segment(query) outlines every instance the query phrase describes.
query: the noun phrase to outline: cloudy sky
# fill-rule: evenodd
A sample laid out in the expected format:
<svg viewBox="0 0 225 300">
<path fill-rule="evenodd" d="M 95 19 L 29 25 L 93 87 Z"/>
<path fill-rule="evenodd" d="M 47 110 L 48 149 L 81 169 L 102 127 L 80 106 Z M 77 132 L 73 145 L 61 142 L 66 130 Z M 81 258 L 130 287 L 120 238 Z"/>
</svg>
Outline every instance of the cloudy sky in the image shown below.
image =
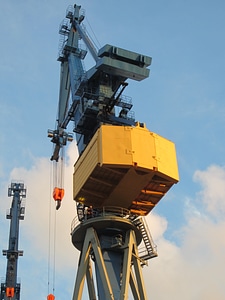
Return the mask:
<svg viewBox="0 0 225 300">
<path fill-rule="evenodd" d="M 218 300 L 225 300 L 225 241 L 224 237 L 225 227 L 225 86 L 224 70 L 225 66 L 225 17 L 225 2 L 221 0 L 179 0 L 127 1 L 80 0 L 79 4 L 87 11 L 85 23 L 90 34 L 96 37 L 101 46 L 107 43 L 153 57 L 150 77 L 142 82 L 130 82 L 124 94 L 132 97 L 137 121 L 146 122 L 147 128 L 175 142 L 179 167 L 180 181 L 163 199 L 146 219 L 157 247 L 159 256 L 149 262 L 149 266 L 143 269 L 147 292 L 149 299 Z M 0 34 L 1 38 L 0 59 L 0 243 L 0 249 L 7 249 L 8 243 L 9 222 L 5 217 L 5 212 L 11 205 L 11 199 L 7 197 L 8 186 L 12 180 L 22 180 L 27 187 L 26 211 L 25 220 L 20 223 L 20 237 L 19 248 L 24 251 L 24 256 L 19 258 L 18 276 L 22 283 L 21 299 L 44 300 L 54 286 L 56 299 L 71 299 L 79 254 L 70 243 L 70 224 L 75 215 L 75 205 L 72 199 L 72 181 L 73 165 L 77 157 L 76 143 L 71 143 L 67 149 L 67 163 L 65 175 L 65 183 L 66 195 L 61 208 L 56 215 L 51 197 L 51 164 L 49 159 L 52 151 L 52 146 L 47 136 L 47 129 L 54 129 L 57 108 L 59 84 L 58 41 L 58 28 L 65 15 L 66 8 L 73 3 L 60 0 L 56 1 L 13 0 L 0 2 Z M 5 277 L 6 259 L 2 256 L 0 260 L 0 277 Z M 55 278 L 51 269 L 48 273 L 49 244 L 51 267 L 55 258 Z M 52 250 L 54 242 L 54 222 L 56 223 L 55 236 L 55 256 Z"/>
</svg>

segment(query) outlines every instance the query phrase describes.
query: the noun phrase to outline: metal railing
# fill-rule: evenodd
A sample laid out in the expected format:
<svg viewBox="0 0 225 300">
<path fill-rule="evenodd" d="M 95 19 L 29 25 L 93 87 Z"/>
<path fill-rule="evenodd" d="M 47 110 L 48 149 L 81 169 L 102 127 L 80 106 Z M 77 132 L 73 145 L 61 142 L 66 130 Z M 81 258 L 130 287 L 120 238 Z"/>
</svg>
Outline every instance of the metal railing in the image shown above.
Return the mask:
<svg viewBox="0 0 225 300">
<path fill-rule="evenodd" d="M 145 218 L 138 216 L 132 215 L 129 210 L 124 208 L 111 206 L 104 207 L 100 208 L 96 208 L 88 207 L 83 205 L 80 210 L 78 208 L 78 213 L 72 221 L 71 226 L 71 235 L 75 228 L 79 225 L 93 218 L 104 217 L 115 216 L 127 219 L 134 225 L 138 228 L 142 235 L 142 240 L 139 246 L 138 245 L 138 250 L 139 256 L 142 261 L 142 265 L 146 264 L 146 261 L 152 258 L 157 256 L 157 246 L 155 245 L 153 240 Z M 116 241 L 114 241 L 117 245 Z"/>
<path fill-rule="evenodd" d="M 130 212 L 129 210 L 124 208 L 111 206 L 106 206 L 108 207 L 97 208 L 85 207 L 81 210 L 78 209 L 79 212 L 77 213 L 80 215 L 76 215 L 72 221 L 71 226 L 71 231 L 72 233 L 75 228 L 75 227 L 84 222 L 92 218 L 110 216 L 118 216 L 124 218 L 129 218 Z"/>
</svg>

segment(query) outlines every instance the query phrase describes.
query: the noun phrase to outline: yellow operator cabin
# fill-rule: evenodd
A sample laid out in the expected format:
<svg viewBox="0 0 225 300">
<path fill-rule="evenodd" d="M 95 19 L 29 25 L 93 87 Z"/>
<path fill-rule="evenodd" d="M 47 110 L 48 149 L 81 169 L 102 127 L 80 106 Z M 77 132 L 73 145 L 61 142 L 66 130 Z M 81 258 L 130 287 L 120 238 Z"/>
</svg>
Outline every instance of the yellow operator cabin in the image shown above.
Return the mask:
<svg viewBox="0 0 225 300">
<path fill-rule="evenodd" d="M 148 214 L 174 184 L 178 182 L 179 178 L 175 147 L 174 143 L 148 130 L 144 124 L 137 123 L 136 127 L 128 126 L 102 125 L 97 131 L 90 142 L 75 164 L 74 168 L 73 183 L 73 196 L 75 201 L 98 208 L 105 206 L 117 206 L 129 209 L 131 213 L 143 216 Z"/>
</svg>

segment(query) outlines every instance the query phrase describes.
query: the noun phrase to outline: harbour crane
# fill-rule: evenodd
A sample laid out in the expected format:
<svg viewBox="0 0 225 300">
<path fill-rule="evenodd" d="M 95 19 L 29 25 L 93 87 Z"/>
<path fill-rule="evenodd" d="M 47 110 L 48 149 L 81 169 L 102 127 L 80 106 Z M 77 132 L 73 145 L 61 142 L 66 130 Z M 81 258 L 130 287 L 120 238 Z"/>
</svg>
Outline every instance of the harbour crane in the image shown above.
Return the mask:
<svg viewBox="0 0 225 300">
<path fill-rule="evenodd" d="M 7 260 L 6 276 L 5 280 L 1 284 L 1 300 L 20 300 L 20 292 L 21 286 L 17 279 L 17 267 L 18 257 L 23 255 L 23 250 L 18 250 L 19 234 L 19 221 L 24 220 L 25 206 L 23 199 L 26 198 L 26 190 L 23 183 L 16 182 L 12 182 L 8 190 L 8 196 L 13 197 L 11 207 L 6 216 L 7 219 L 10 219 L 10 226 L 9 241 L 8 250 L 3 250 L 3 255 L 6 256 Z"/>
<path fill-rule="evenodd" d="M 61 155 L 61 151 L 72 138 L 72 134 L 66 132 L 68 122 L 73 121 L 79 156 L 74 166 L 73 183 L 73 198 L 76 202 L 77 212 L 71 227 L 71 236 L 73 245 L 80 251 L 80 256 L 72 300 L 82 300 L 85 280 L 88 290 L 89 299 L 110 300 L 127 300 L 130 292 L 135 300 L 146 300 L 147 296 L 142 273 L 142 267 L 147 264 L 148 260 L 158 255 L 146 222 L 145 218 L 168 191 L 179 179 L 175 147 L 174 143 L 147 129 L 145 123 L 135 121 L 131 98 L 123 94 L 128 84 L 128 79 L 139 81 L 146 79 L 149 75 L 149 67 L 151 63 L 151 57 L 127 50 L 108 44 L 97 50 L 83 23 L 85 15 L 80 6 L 75 4 L 67 9 L 66 16 L 59 28 L 60 38 L 60 50 L 58 58 L 61 68 L 57 123 L 55 130 L 49 130 L 48 135 L 55 146 L 51 160 L 57 164 Z M 64 193 L 64 187 L 55 185 L 53 196 L 59 209 Z M 94 66 L 86 71 L 83 62 L 89 51 L 94 60 Z M 82 48 L 82 40 L 87 48 Z"/>
</svg>

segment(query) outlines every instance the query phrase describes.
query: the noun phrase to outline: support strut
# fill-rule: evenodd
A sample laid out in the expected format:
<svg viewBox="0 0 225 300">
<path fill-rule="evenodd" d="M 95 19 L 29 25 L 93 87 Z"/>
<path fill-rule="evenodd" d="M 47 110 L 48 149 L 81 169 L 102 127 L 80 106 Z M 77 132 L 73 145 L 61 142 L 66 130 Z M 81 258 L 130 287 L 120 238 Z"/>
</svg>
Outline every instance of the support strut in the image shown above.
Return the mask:
<svg viewBox="0 0 225 300">
<path fill-rule="evenodd" d="M 100 218 L 94 218 L 79 225 L 72 233 L 72 239 L 75 247 L 80 248 L 80 255 L 76 280 L 74 289 L 73 300 L 81 300 L 82 298 L 85 279 L 88 289 L 89 299 L 110 300 L 127 300 L 129 293 L 129 286 L 134 300 L 147 300 L 141 266 L 142 260 L 139 256 L 137 245 L 140 243 L 140 236 L 134 225 L 129 221 L 119 217 L 104 217 L 104 221 Z M 83 234 L 83 241 L 79 240 Z M 93 274 L 95 269 L 95 281 Z"/>
</svg>

